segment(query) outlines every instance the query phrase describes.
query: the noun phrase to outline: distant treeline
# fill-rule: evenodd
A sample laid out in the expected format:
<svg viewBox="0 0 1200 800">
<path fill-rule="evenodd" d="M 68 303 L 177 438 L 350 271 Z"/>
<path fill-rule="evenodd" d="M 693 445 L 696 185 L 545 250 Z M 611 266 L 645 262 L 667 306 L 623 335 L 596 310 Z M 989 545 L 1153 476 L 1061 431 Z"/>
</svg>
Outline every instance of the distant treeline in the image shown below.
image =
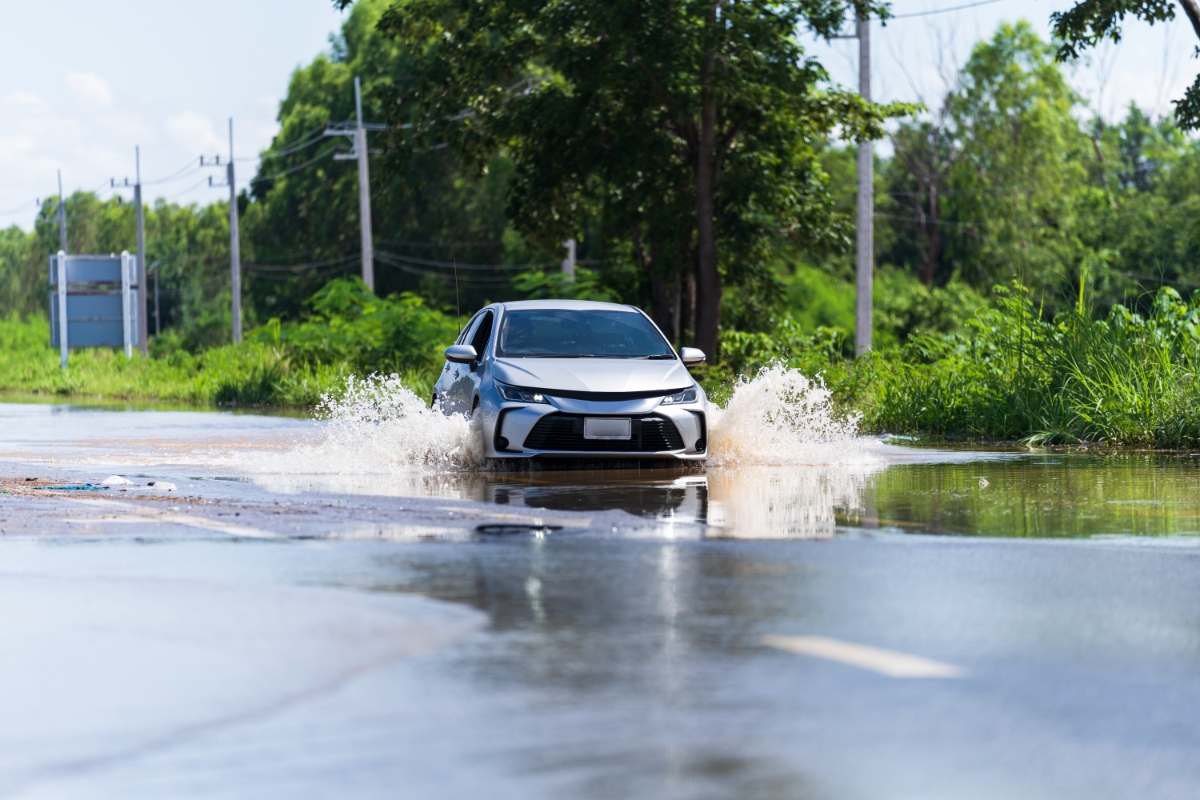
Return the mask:
<svg viewBox="0 0 1200 800">
<path fill-rule="evenodd" d="M 1107 122 L 1091 113 L 1067 83 L 1049 45 L 1024 24 L 1002 26 L 990 40 L 979 43 L 938 106 L 896 124 L 876 172 L 877 340 L 881 347 L 903 344 L 913 333 L 955 333 L 978 308 L 992 304 L 993 287 L 1018 279 L 1045 318 L 1085 300 L 1088 312 L 1103 318 L 1114 303 L 1146 312 L 1158 287 L 1167 283 L 1186 297 L 1200 282 L 1200 144 L 1132 105 L 1119 121 Z M 691 341 L 696 317 L 695 252 L 678 236 L 669 253 L 648 240 L 652 225 L 619 220 L 620 196 L 579 194 L 573 222 L 583 273 L 573 286 L 553 276 L 562 252 L 517 214 L 534 191 L 523 182 L 529 154 L 500 145 L 482 154 L 373 131 L 372 195 L 379 294 L 413 292 L 433 310 L 466 314 L 487 301 L 567 292 L 633 303 L 654 312 L 680 344 Z M 357 2 L 329 52 L 295 71 L 279 113 L 281 129 L 249 190 L 239 196 L 248 329 L 275 319 L 298 322 L 313 314 L 311 298 L 332 279 L 358 273 L 359 234 L 356 163 L 331 158 L 342 139 L 319 136 L 324 123 L 353 117 L 353 76 L 364 79 L 366 118 L 396 122 L 417 65 L 395 24 L 380 29 L 389 0 Z M 822 236 L 796 234 L 750 200 L 739 214 L 756 215 L 753 241 L 722 251 L 722 337 L 827 328 L 853 333 L 854 148 L 823 135 L 806 143 L 803 204 L 790 210 L 820 221 Z M 199 208 L 158 201 L 147 212 L 148 262 L 159 264 L 162 325 L 180 348 L 195 352 L 227 342 L 229 333 L 228 214 L 223 202 Z M 30 234 L 16 227 L 0 231 L 0 312 L 26 316 L 46 313 L 46 260 L 58 248 L 57 199 L 46 200 Z M 79 192 L 66 200 L 72 252 L 114 252 L 135 247 L 135 210 L 126 202 Z M 718 235 L 748 236 L 736 220 L 718 220 Z"/>
</svg>

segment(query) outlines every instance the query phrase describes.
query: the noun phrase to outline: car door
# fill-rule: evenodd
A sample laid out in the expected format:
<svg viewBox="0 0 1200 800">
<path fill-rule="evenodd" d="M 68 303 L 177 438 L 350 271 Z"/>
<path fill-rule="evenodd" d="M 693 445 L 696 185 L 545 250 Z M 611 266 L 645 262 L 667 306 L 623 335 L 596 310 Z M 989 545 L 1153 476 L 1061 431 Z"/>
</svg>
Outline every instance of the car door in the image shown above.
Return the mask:
<svg viewBox="0 0 1200 800">
<path fill-rule="evenodd" d="M 466 413 L 461 407 L 461 394 L 459 383 L 464 372 L 468 371 L 468 365 L 454 363 L 447 360 L 440 377 L 434 388 L 435 397 L 441 402 L 441 409 L 445 414 L 460 413 Z M 460 333 L 454 344 L 462 344 L 469 341 L 483 315 L 479 313 L 472 317 Z"/>
<path fill-rule="evenodd" d="M 477 360 L 470 364 L 458 365 L 461 373 L 455 382 L 451 391 L 457 413 L 470 414 L 474 409 L 474 401 L 478 394 L 478 388 L 484 376 L 485 368 L 484 356 L 491 339 L 495 318 L 493 309 L 485 309 L 472 329 L 466 342 L 474 347 L 478 356 Z"/>
</svg>

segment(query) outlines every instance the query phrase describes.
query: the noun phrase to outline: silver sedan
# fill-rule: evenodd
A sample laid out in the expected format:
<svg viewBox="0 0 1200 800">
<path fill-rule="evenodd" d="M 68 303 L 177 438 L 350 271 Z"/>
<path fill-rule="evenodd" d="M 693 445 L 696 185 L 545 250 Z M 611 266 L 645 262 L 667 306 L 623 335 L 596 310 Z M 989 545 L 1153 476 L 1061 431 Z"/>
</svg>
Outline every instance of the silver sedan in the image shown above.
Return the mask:
<svg viewBox="0 0 1200 800">
<path fill-rule="evenodd" d="M 455 344 L 445 349 L 447 364 L 434 388 L 433 403 L 446 414 L 479 415 L 484 456 L 498 459 L 608 457 L 703 460 L 707 449 L 707 398 L 686 367 L 705 361 L 704 352 L 684 347 L 678 355 L 654 323 L 640 310 L 626 305 L 568 300 L 501 302 L 485 307 L 470 320 Z"/>
</svg>

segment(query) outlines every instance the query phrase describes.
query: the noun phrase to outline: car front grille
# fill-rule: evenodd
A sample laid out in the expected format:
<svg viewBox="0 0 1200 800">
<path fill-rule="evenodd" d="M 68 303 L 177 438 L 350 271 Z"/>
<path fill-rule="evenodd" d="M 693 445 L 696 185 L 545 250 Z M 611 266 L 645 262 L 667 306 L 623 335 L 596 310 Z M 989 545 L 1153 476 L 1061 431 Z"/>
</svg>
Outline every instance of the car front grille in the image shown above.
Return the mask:
<svg viewBox="0 0 1200 800">
<path fill-rule="evenodd" d="M 584 417 L 580 416 L 554 413 L 544 416 L 537 422 L 524 441 L 524 449 L 546 451 L 604 452 L 642 452 L 647 453 L 680 450 L 685 446 L 677 427 L 668 419 L 657 416 L 638 417 L 631 418 L 631 438 L 627 440 L 605 440 L 585 439 L 583 431 Z"/>
</svg>

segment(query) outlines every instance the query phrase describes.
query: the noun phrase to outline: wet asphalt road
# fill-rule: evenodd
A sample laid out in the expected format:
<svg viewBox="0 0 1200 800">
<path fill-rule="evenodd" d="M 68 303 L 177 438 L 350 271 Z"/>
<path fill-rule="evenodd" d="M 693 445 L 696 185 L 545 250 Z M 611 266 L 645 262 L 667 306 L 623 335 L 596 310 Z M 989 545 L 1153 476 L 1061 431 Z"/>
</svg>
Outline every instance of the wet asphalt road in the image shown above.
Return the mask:
<svg viewBox="0 0 1200 800">
<path fill-rule="evenodd" d="M 70 496 L 10 495 L 1 502 L 9 535 L 0 539 L 0 796 L 25 798 L 378 797 L 451 798 L 1192 798 L 1200 784 L 1200 583 L 1196 579 L 1200 548 L 1171 541 L 1032 541 L 959 538 L 844 529 L 831 541 L 713 541 L 683 527 L 674 541 L 650 534 L 624 512 L 555 512 L 551 533 L 478 536 L 473 529 L 533 512 L 454 501 L 320 495 L 281 497 L 262 490 L 214 482 L 201 502 L 126 494 L 120 509 Z M 907 679 L 763 644 L 765 636 L 819 636 L 923 657 L 963 669 L 963 677 Z M 440 541 L 405 541 L 413 531 L 440 531 Z"/>
</svg>

